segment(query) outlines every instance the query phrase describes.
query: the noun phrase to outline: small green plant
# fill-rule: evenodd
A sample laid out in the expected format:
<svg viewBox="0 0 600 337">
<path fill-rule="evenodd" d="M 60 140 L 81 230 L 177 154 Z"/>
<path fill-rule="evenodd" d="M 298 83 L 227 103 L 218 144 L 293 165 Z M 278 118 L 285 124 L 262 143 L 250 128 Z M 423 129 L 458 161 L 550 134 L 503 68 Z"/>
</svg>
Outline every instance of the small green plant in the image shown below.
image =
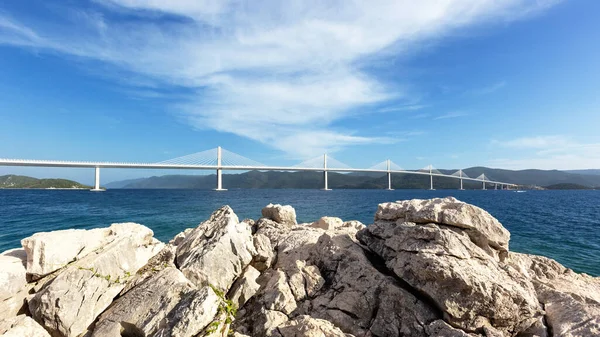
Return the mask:
<svg viewBox="0 0 600 337">
<path fill-rule="evenodd" d="M 235 303 L 231 300 L 226 298 L 224 292 L 219 289 L 211 284 L 208 284 L 211 288 L 219 298 L 219 305 L 217 311 L 217 316 L 223 316 L 223 321 L 217 320 L 213 321 L 207 328 L 206 333 L 209 334 L 216 332 L 219 327 L 223 322 L 223 330 L 228 329 L 229 326 L 233 321 L 237 312 L 237 307 Z M 229 336 L 233 335 L 233 331 L 229 330 L 227 334 Z M 223 334 L 226 331 L 222 331 Z"/>
<path fill-rule="evenodd" d="M 126 282 L 131 277 L 131 273 L 127 270 L 124 274 L 123 277 L 119 276 L 117 276 L 117 278 L 113 280 L 112 279 L 111 275 L 103 275 L 98 273 L 97 270 L 92 267 L 88 268 L 80 267 L 77 268 L 80 270 L 85 270 L 89 271 L 93 273 L 93 276 L 105 279 L 107 281 L 112 284 L 122 284 Z"/>
<path fill-rule="evenodd" d="M 211 334 L 215 332 L 216 332 L 219 327 L 221 322 L 219 321 L 213 321 L 213 322 L 209 324 L 208 328 L 206 330 L 206 334 Z"/>
</svg>

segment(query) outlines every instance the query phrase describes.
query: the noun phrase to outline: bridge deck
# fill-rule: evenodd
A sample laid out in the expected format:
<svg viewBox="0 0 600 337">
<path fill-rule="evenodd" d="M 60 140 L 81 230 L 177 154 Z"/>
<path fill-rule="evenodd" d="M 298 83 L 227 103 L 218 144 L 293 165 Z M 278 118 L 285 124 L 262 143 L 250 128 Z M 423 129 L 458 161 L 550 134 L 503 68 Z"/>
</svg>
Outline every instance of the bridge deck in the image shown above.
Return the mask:
<svg viewBox="0 0 600 337">
<path fill-rule="evenodd" d="M 406 170 L 396 170 L 341 168 L 329 167 L 325 168 L 321 167 L 297 167 L 275 166 L 255 166 L 233 165 L 209 165 L 142 163 L 108 162 L 65 161 L 43 160 L 8 159 L 0 159 L 0 166 L 60 167 L 71 168 L 114 168 L 137 169 L 166 169 L 199 170 L 225 170 L 248 171 L 252 170 L 269 171 L 291 171 L 342 172 L 347 173 L 354 172 L 377 173 L 398 173 L 442 177 L 470 181 L 483 182 L 491 184 L 497 184 L 515 187 L 519 185 L 496 181 L 445 174 Z"/>
</svg>

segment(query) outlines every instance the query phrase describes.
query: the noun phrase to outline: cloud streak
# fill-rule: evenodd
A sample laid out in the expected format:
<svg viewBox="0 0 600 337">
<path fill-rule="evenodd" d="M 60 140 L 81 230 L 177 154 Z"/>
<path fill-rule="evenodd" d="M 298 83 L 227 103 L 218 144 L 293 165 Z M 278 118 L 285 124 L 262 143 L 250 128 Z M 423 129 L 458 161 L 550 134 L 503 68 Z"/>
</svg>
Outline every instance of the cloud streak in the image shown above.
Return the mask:
<svg viewBox="0 0 600 337">
<path fill-rule="evenodd" d="M 434 120 L 441 120 L 454 118 L 465 117 L 469 115 L 469 114 L 464 112 L 458 111 L 452 111 L 454 112 L 449 112 L 445 114 L 435 117 Z"/>
<path fill-rule="evenodd" d="M 526 158 L 516 159 L 499 158 L 489 161 L 489 165 L 510 169 L 525 169 L 533 167 L 541 169 L 558 169 L 562 170 L 579 169 L 586 169 L 600 167 L 600 143 L 583 143 L 562 135 L 543 135 L 545 136 L 522 137 L 505 141 L 491 140 L 491 146 L 515 150 L 525 151 Z"/>
<path fill-rule="evenodd" d="M 335 129 L 330 126 L 351 116 L 358 110 L 368 111 L 387 102 L 403 102 L 407 110 L 418 110 L 421 106 L 410 102 L 405 92 L 389 85 L 364 69 L 364 59 L 404 53 L 416 44 L 445 35 L 454 30 L 480 23 L 515 20 L 546 9 L 557 1 L 493 0 L 413 1 L 284 1 L 267 1 L 263 2 L 202 0 L 94 0 L 86 11 L 64 8 L 64 16 L 48 21 L 43 18 L 25 23 L 7 14 L 0 13 L 0 44 L 24 47 L 100 62 L 110 66 L 122 78 L 136 77 L 151 82 L 152 86 L 181 87 L 192 93 L 173 107 L 179 116 L 198 129 L 212 129 L 245 137 L 274 147 L 289 154 L 305 157 L 358 144 L 387 143 L 394 141 L 387 138 L 365 136 L 364 131 Z M 464 116 L 456 112 L 434 118 L 441 119 Z M 132 86 L 126 79 L 124 85 Z"/>
<path fill-rule="evenodd" d="M 564 136 L 560 135 L 552 135 L 548 136 L 543 136 L 523 137 L 510 140 L 501 141 L 497 140 L 491 140 L 492 145 L 508 148 L 515 149 L 550 149 L 555 147 L 562 148 L 569 145 L 574 143 L 570 139 Z"/>
<path fill-rule="evenodd" d="M 507 81 L 502 81 L 498 82 L 488 86 L 470 90 L 466 92 L 469 94 L 478 96 L 490 94 L 495 92 L 503 88 L 507 85 Z"/>
</svg>

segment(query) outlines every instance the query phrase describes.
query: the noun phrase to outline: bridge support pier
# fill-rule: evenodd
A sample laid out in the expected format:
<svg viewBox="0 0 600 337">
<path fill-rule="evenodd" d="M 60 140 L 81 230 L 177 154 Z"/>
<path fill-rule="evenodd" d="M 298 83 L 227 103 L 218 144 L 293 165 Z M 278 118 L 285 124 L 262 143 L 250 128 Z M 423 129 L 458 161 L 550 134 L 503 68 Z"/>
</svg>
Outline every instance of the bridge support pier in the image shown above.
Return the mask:
<svg viewBox="0 0 600 337">
<path fill-rule="evenodd" d="M 387 174 L 388 186 L 387 190 L 393 190 L 392 186 L 391 169 L 391 162 L 388 158 L 387 163 Z"/>
<path fill-rule="evenodd" d="M 217 185 L 215 189 L 215 191 L 227 191 L 227 189 L 223 189 L 222 186 L 222 169 L 217 169 Z"/>
<path fill-rule="evenodd" d="M 101 189 L 100 186 L 100 169 L 99 167 L 95 167 L 95 181 L 94 188 L 89 191 L 93 191 L 96 192 L 100 191 L 104 191 L 104 189 Z"/>
<path fill-rule="evenodd" d="M 486 183 L 484 179 L 483 183 L 482 190 L 486 190 Z"/>
<path fill-rule="evenodd" d="M 324 177 L 324 186 L 323 190 L 326 191 L 332 190 L 328 188 L 328 179 L 327 162 L 327 154 L 324 154 L 324 166 L 323 164 L 324 171 L 323 169 Z"/>
<path fill-rule="evenodd" d="M 464 190 L 463 185 L 463 180 L 461 177 L 460 182 L 460 190 Z"/>
<path fill-rule="evenodd" d="M 330 191 L 332 189 L 328 188 L 328 172 L 326 171 L 324 171 L 324 188 L 322 190 L 326 191 Z"/>
<path fill-rule="evenodd" d="M 429 165 L 430 181 L 430 190 L 434 190 L 433 181 L 433 166 L 431 165 Z"/>
<path fill-rule="evenodd" d="M 227 190 L 222 188 L 222 168 L 221 170 L 222 162 L 222 153 L 220 145 L 217 149 L 217 170 L 216 174 L 217 178 L 217 185 L 215 191 L 225 191 Z"/>
</svg>

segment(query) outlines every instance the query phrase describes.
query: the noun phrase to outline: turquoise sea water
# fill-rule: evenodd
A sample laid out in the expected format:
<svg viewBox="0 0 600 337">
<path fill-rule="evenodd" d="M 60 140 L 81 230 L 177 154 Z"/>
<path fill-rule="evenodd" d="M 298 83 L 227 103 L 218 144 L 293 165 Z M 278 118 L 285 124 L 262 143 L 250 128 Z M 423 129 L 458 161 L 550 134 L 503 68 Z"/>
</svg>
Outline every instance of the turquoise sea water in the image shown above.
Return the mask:
<svg viewBox="0 0 600 337">
<path fill-rule="evenodd" d="M 202 190 L 110 190 L 100 193 L 85 191 L 43 190 L 0 190 L 0 251 L 20 246 L 20 240 L 36 232 L 70 228 L 87 228 L 104 227 L 116 222 L 138 222 L 153 229 L 158 239 L 167 241 L 185 228 L 194 227 L 208 217 L 212 211 L 223 205 L 230 205 L 240 218 L 259 218 L 262 207 L 271 202 L 292 205 L 296 210 L 299 222 L 311 222 L 322 216 L 338 216 L 345 220 L 359 220 L 366 224 L 371 223 L 378 203 L 405 199 L 453 196 L 461 200 L 484 208 L 499 220 L 511 233 L 510 250 L 548 256 L 577 271 L 600 277 L 600 191 L 528 191 L 520 194 L 513 191 L 401 190 L 392 191 L 378 190 L 256 190 L 232 190 L 225 192 Z"/>
</svg>

